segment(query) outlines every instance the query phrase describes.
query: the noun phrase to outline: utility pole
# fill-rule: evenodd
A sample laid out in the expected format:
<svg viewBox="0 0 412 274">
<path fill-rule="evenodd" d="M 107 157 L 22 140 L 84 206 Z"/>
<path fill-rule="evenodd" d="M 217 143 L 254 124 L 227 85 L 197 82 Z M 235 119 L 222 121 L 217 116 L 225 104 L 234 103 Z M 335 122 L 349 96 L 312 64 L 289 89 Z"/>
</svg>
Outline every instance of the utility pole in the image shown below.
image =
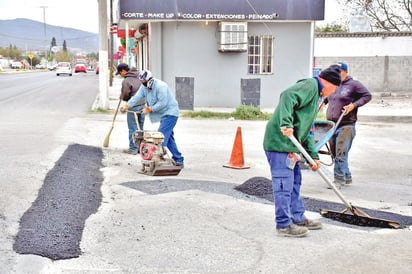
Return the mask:
<svg viewBox="0 0 412 274">
<path fill-rule="evenodd" d="M 99 44 L 99 94 L 98 107 L 105 109 L 109 109 L 110 105 L 109 106 L 108 74 L 109 76 L 108 69 L 108 26 L 107 28 L 108 20 L 108 15 L 107 11 L 108 7 L 108 0 L 98 0 L 99 8 L 99 35 L 100 39 Z"/>
<path fill-rule="evenodd" d="M 113 74 L 112 69 L 114 64 L 113 63 L 113 52 L 114 40 L 112 28 L 113 26 L 113 2 L 112 0 L 108 0 L 110 1 L 110 30 L 111 28 L 110 37 L 110 43 L 109 52 L 110 60 L 109 64 L 110 68 L 109 84 L 110 88 L 113 84 Z"/>
<path fill-rule="evenodd" d="M 45 52 L 45 56 L 46 62 L 48 62 L 47 49 L 47 38 L 46 27 L 46 23 L 45 8 L 46 10 L 47 6 L 41 6 L 39 7 L 43 9 L 44 28 L 44 41 L 45 45 L 44 46 Z"/>
</svg>

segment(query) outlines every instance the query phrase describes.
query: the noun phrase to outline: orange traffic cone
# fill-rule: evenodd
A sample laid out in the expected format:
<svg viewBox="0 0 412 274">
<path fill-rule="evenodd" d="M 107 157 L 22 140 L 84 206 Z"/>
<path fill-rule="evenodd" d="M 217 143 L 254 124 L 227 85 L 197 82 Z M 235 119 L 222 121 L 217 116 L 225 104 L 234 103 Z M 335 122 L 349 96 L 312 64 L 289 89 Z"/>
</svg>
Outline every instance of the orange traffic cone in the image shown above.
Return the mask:
<svg viewBox="0 0 412 274">
<path fill-rule="evenodd" d="M 242 142 L 241 127 L 238 127 L 233 147 L 231 156 L 230 161 L 228 164 L 223 165 L 223 167 L 238 169 L 245 169 L 249 168 L 249 166 L 245 166 L 244 163 L 243 146 Z"/>
</svg>

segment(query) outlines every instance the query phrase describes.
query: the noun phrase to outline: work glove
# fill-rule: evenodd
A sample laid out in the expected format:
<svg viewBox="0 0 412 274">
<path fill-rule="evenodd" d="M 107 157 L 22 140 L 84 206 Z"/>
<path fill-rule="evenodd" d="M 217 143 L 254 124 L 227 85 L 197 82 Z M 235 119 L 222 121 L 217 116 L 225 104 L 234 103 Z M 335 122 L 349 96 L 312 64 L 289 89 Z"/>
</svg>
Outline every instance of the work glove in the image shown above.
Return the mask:
<svg viewBox="0 0 412 274">
<path fill-rule="evenodd" d="M 121 113 L 125 113 L 126 112 L 129 110 L 129 107 L 127 103 L 125 105 L 120 108 Z"/>
<path fill-rule="evenodd" d="M 152 111 L 150 107 L 149 106 L 145 106 L 140 112 L 142 114 L 146 114 L 151 112 Z"/>
</svg>

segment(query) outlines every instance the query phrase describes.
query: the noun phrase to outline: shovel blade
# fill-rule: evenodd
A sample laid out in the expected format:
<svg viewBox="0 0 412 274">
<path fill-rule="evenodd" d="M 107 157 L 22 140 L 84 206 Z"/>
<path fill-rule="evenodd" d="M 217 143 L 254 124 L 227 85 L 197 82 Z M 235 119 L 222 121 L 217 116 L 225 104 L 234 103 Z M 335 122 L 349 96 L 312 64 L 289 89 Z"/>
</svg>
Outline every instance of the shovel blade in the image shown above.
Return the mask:
<svg viewBox="0 0 412 274">
<path fill-rule="evenodd" d="M 369 216 L 365 216 L 348 214 L 341 212 L 332 211 L 323 209 L 322 208 L 320 214 L 324 217 L 328 218 L 345 223 L 353 225 L 362 226 L 372 227 L 385 228 L 394 228 L 396 229 L 401 227 L 400 223 L 394 221 L 382 219 L 374 218 Z"/>
</svg>

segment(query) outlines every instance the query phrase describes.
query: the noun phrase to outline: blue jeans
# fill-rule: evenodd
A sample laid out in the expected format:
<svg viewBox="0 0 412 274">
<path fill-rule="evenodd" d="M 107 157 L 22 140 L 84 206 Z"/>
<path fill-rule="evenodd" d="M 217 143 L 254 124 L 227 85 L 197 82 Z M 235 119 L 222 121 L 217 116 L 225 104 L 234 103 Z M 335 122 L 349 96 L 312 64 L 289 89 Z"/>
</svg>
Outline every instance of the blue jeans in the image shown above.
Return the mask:
<svg viewBox="0 0 412 274">
<path fill-rule="evenodd" d="M 160 121 L 160 125 L 158 131 L 164 134 L 164 141 L 162 145 L 168 148 L 172 155 L 172 159 L 177 163 L 179 163 L 183 164 L 184 162 L 184 158 L 180 152 L 179 151 L 176 144 L 174 136 L 174 131 L 173 131 L 178 119 L 178 117 L 169 115 L 166 115 L 162 117 Z"/>
<path fill-rule="evenodd" d="M 273 198 L 274 196 L 275 212 L 276 228 L 284 228 L 288 226 L 292 223 L 299 223 L 305 221 L 305 215 L 304 217 L 305 210 L 304 205 L 300 196 L 300 190 L 302 181 L 302 177 L 299 163 L 296 164 L 293 170 L 288 168 L 287 161 L 288 153 L 282 152 L 266 152 L 266 156 L 270 166 L 272 178 Z"/>
<path fill-rule="evenodd" d="M 137 126 L 134 114 L 130 112 L 127 112 L 127 121 L 129 132 L 129 148 L 130 150 L 139 151 L 139 148 L 134 144 L 133 139 L 133 133 L 138 129 Z M 143 130 L 145 115 L 141 114 L 137 114 L 138 118 L 138 122 L 139 124 L 140 130 Z M 141 106 L 136 106 L 131 108 L 128 110 L 136 112 L 142 109 Z"/>
<path fill-rule="evenodd" d="M 356 136 L 356 132 L 355 125 L 345 125 L 337 129 L 332 137 L 329 142 L 331 151 L 334 157 L 334 178 L 341 180 L 351 180 L 352 176 L 351 172 L 349 168 L 348 160 L 349 152 L 351 148 L 353 140 Z"/>
</svg>

